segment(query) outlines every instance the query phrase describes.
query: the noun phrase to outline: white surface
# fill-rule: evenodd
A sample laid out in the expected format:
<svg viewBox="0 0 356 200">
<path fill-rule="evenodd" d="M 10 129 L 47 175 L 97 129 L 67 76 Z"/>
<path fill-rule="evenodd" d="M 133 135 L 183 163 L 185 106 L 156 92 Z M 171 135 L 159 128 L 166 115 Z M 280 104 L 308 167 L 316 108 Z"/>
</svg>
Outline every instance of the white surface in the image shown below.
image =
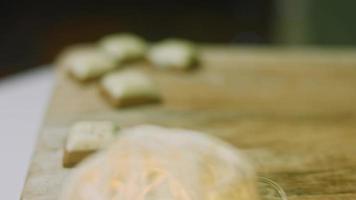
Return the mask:
<svg viewBox="0 0 356 200">
<path fill-rule="evenodd" d="M 0 169 L 0 199 L 9 200 L 16 200 L 20 199 L 21 192 L 23 187 L 30 161 L 34 148 L 38 133 L 41 126 L 42 120 L 46 110 L 54 81 L 54 74 L 52 69 L 48 67 L 46 68 L 41 68 L 0 80 Z"/>
</svg>

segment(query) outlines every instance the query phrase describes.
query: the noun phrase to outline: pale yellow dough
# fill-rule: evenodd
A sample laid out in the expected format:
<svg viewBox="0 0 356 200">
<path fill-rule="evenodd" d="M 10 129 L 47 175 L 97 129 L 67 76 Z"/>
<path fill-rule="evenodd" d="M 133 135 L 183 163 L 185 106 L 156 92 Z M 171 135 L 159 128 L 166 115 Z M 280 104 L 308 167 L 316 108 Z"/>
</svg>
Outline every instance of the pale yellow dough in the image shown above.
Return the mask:
<svg viewBox="0 0 356 200">
<path fill-rule="evenodd" d="M 131 34 L 125 33 L 121 33 L 123 34 L 115 34 L 109 35 L 105 37 L 99 41 L 99 46 L 103 51 L 105 53 L 113 58 L 118 63 L 122 63 L 128 61 L 136 60 L 144 57 L 147 47 L 146 41 L 138 36 Z"/>
<path fill-rule="evenodd" d="M 107 146 L 114 141 L 117 135 L 117 126 L 113 122 L 109 121 L 81 121 L 74 124 L 71 128 L 68 134 L 66 143 L 65 148 L 68 152 L 77 151 L 83 151 L 96 150 L 101 149 Z"/>
<path fill-rule="evenodd" d="M 68 49 L 64 54 L 62 54 L 58 60 L 58 65 L 65 67 L 68 72 L 75 78 L 81 81 L 84 81 L 97 78 L 106 73 L 112 70 L 117 66 L 112 58 L 107 55 L 100 50 L 92 46 L 87 45 L 79 46 L 81 45 Z"/>
<path fill-rule="evenodd" d="M 102 88 L 113 100 L 123 102 L 127 100 L 129 101 L 133 99 L 139 99 L 143 100 L 148 99 L 159 99 L 159 92 L 154 82 L 147 75 L 142 72 L 138 70 L 132 69 L 122 70 L 114 72 L 104 76 L 101 80 L 100 84 Z"/>
<path fill-rule="evenodd" d="M 155 67 L 162 69 L 170 69 L 185 70 L 191 68 L 197 64 L 198 57 L 197 50 L 193 43 L 184 40 L 176 39 L 169 39 L 158 43 L 152 46 L 149 51 L 147 57 L 151 64 Z"/>
<path fill-rule="evenodd" d="M 124 130 L 116 142 L 105 151 L 99 153 L 90 158 L 73 171 L 63 191 L 62 200 L 253 200 L 257 199 L 255 184 L 255 177 L 254 170 L 236 149 L 224 142 L 201 133 L 185 130 L 164 128 L 156 126 L 144 125 Z"/>
</svg>

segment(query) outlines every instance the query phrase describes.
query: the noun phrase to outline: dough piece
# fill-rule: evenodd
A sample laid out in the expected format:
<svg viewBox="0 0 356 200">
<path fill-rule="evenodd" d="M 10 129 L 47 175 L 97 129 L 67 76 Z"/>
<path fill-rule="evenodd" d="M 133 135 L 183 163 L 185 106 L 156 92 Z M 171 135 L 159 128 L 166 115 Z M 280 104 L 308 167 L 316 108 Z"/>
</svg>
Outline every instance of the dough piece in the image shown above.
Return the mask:
<svg viewBox="0 0 356 200">
<path fill-rule="evenodd" d="M 116 139 L 117 133 L 117 126 L 113 123 L 109 121 L 81 121 L 83 122 L 78 122 L 73 125 L 68 133 L 66 142 L 64 147 L 63 164 L 64 167 L 72 167 L 83 159 L 90 154 L 98 150 L 106 147 L 112 142 Z"/>
<path fill-rule="evenodd" d="M 146 53 L 147 46 L 146 42 L 141 38 L 135 35 L 131 34 L 115 34 L 104 37 L 99 43 L 99 45 L 104 52 L 114 58 L 117 63 L 121 63 L 136 60 L 144 57 L 145 51 Z"/>
<path fill-rule="evenodd" d="M 159 102 L 159 94 L 156 86 L 153 81 L 142 72 L 136 70 L 127 70 L 114 72 L 107 75 L 102 78 L 100 85 L 101 90 L 104 97 L 114 106 L 119 106 L 117 107 L 149 103 Z"/>
<path fill-rule="evenodd" d="M 197 65 L 198 58 L 197 51 L 194 45 L 190 42 L 183 40 L 173 39 L 169 39 L 171 40 L 166 40 L 155 45 L 150 49 L 148 55 L 148 59 L 155 67 L 163 69 L 174 69 L 183 70 L 190 69 Z"/>
<path fill-rule="evenodd" d="M 169 200 L 258 200 L 256 192 L 256 180 L 254 170 L 237 150 L 224 142 L 201 133 L 185 130 L 163 128 L 155 126 L 142 125 L 123 131 L 116 142 L 109 148 L 95 155 L 83 163 L 71 173 L 60 199 L 65 200 Z"/>
<path fill-rule="evenodd" d="M 73 47 L 63 53 L 58 60 L 58 65 L 65 67 L 71 76 L 80 81 L 85 81 L 94 79 L 112 70 L 116 67 L 114 60 L 96 48 L 92 46 L 86 45 L 79 46 Z"/>
</svg>

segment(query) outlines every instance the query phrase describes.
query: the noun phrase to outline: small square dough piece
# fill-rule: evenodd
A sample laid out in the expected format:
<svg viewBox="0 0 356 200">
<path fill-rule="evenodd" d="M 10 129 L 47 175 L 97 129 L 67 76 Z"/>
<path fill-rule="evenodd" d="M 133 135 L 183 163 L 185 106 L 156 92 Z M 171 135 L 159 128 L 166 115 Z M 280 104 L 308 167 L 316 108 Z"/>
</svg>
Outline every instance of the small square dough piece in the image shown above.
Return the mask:
<svg viewBox="0 0 356 200">
<path fill-rule="evenodd" d="M 118 106 L 118 107 L 149 103 L 154 103 L 159 101 L 159 93 L 157 88 L 154 82 L 146 75 L 144 73 L 137 70 L 131 70 L 127 70 L 114 72 L 106 75 L 101 79 L 100 88 L 105 98 L 114 106 Z"/>
<path fill-rule="evenodd" d="M 193 43 L 184 40 L 174 39 L 170 39 L 161 42 L 151 47 L 148 53 L 148 59 L 152 65 L 158 68 L 165 69 L 172 69 L 185 70 L 190 69 L 194 67 L 198 64 L 198 55 L 197 50 Z"/>
<path fill-rule="evenodd" d="M 58 61 L 59 65 L 64 66 L 71 76 L 80 81 L 85 81 L 97 78 L 106 73 L 112 70 L 117 66 L 112 58 L 96 48 L 91 46 L 79 46 L 70 49 L 62 55 Z"/>
<path fill-rule="evenodd" d="M 82 121 L 74 124 L 69 131 L 66 142 L 64 147 L 63 166 L 66 167 L 72 167 L 83 159 L 90 154 L 98 150 L 106 147 L 112 142 L 116 139 L 117 135 L 118 128 L 113 122 L 107 121 Z"/>
<path fill-rule="evenodd" d="M 132 34 L 125 33 L 123 34 L 114 34 L 107 36 L 100 40 L 99 45 L 102 50 L 108 55 L 112 57 L 117 63 L 121 63 L 135 60 L 143 58 L 145 53 L 146 53 L 147 47 L 145 40 L 137 36 Z"/>
</svg>

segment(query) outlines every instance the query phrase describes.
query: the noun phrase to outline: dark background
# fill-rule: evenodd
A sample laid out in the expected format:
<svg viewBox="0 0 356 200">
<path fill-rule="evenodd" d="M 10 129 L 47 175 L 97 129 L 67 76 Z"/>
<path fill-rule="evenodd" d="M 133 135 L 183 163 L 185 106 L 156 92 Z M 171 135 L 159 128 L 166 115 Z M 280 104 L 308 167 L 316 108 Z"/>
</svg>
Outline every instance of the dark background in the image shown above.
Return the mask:
<svg viewBox="0 0 356 200">
<path fill-rule="evenodd" d="M 181 37 L 200 42 L 235 44 L 279 45 L 356 45 L 356 11 L 356 1 L 350 0 L 250 0 L 243 1 L 239 0 L 214 1 L 210 0 L 201 1 L 155 0 L 128 0 L 106 1 L 83 0 L 75 1 L 64 0 L 60 1 L 14 1 L 1 1 L 0 6 L 0 77 L 11 73 L 43 64 L 51 63 L 57 54 L 65 47 L 75 43 L 92 42 L 107 34 L 115 32 L 132 32 L 140 35 L 149 40 L 154 41 L 169 37 Z"/>
<path fill-rule="evenodd" d="M 157 1 L 141 0 L 125 0 L 109 2 L 84 0 L 76 1 L 67 1 L 42 1 L 38 2 L 30 1 L 23 2 L 17 1 L 4 2 L 0 11 L 1 15 L 0 50 L 0 74 L 5 74 L 25 68 L 51 62 L 57 53 L 66 46 L 75 43 L 94 41 L 106 34 L 117 32 L 132 32 L 140 35 L 149 40 L 155 41 L 168 37 L 179 37 L 186 38 L 201 42 L 228 43 L 267 43 L 271 41 L 270 30 L 273 1 L 263 0 L 239 1 L 183 1 L 161 0 Z"/>
</svg>

